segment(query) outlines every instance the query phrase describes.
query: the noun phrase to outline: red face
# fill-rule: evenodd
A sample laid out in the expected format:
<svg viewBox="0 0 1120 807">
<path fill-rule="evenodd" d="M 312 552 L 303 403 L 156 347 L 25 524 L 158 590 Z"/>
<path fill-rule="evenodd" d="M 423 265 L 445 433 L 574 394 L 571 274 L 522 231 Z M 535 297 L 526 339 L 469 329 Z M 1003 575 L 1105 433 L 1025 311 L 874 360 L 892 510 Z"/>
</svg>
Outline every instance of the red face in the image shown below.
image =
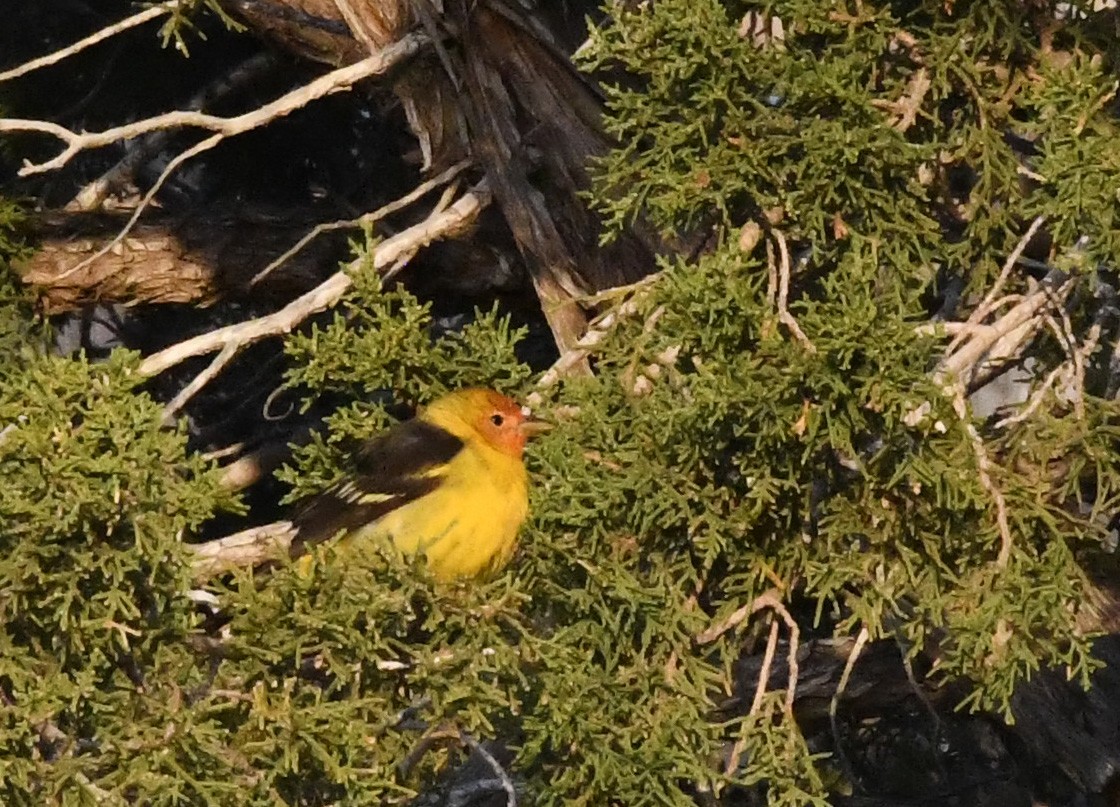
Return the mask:
<svg viewBox="0 0 1120 807">
<path fill-rule="evenodd" d="M 531 430 L 524 427 L 529 423 L 526 413 L 518 403 L 511 398 L 486 389 L 485 394 L 484 406 L 480 408 L 480 415 L 474 427 L 486 441 L 502 452 L 518 458 L 522 455 L 524 447 Z"/>
</svg>

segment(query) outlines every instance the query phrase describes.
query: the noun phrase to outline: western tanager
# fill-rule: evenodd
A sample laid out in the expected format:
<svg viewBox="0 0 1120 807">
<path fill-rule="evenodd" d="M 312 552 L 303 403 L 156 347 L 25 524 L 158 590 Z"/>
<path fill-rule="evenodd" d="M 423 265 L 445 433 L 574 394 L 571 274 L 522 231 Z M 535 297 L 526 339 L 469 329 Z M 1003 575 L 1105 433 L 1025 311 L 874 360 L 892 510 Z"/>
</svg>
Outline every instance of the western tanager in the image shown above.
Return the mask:
<svg viewBox="0 0 1120 807">
<path fill-rule="evenodd" d="M 433 576 L 440 580 L 489 576 L 507 564 L 516 546 L 518 532 L 528 512 L 527 476 L 521 456 L 528 436 L 544 428 L 513 400 L 492 390 L 475 388 L 451 392 L 430 404 L 411 420 L 399 423 L 368 441 L 356 454 L 356 474 L 315 497 L 299 509 L 293 520 L 298 532 L 291 551 L 298 556 L 310 545 L 342 534 L 340 547 L 346 551 L 357 551 L 366 541 L 387 539 L 406 555 L 423 555 Z"/>
</svg>

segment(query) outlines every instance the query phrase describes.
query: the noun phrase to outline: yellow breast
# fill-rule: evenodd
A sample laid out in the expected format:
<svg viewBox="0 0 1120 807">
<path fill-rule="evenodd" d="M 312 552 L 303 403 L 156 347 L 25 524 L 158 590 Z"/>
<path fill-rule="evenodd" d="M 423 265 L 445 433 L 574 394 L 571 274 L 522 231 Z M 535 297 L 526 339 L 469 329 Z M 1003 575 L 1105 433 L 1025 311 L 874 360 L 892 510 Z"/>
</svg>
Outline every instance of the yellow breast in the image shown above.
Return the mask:
<svg viewBox="0 0 1120 807">
<path fill-rule="evenodd" d="M 423 555 L 433 576 L 444 581 L 460 578 L 488 577 L 507 564 L 516 548 L 518 532 L 528 513 L 528 490 L 526 473 L 521 462 L 495 451 L 476 448 L 457 456 L 450 464 L 436 489 L 416 500 L 402 506 L 344 540 L 352 551 L 369 539 L 389 539 L 398 550 L 407 555 Z"/>
</svg>

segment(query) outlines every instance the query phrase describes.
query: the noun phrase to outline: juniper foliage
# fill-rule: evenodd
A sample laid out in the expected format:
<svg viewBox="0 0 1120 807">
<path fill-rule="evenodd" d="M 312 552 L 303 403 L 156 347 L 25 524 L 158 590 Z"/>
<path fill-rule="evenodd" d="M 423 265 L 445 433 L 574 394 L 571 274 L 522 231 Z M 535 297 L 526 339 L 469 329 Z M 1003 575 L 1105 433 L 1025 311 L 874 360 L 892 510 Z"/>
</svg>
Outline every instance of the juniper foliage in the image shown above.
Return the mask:
<svg viewBox="0 0 1120 807">
<path fill-rule="evenodd" d="M 543 407 L 560 425 L 530 448 L 534 513 L 515 563 L 493 582 L 435 586 L 420 568 L 387 552 L 337 563 L 327 546 L 305 574 L 286 567 L 212 581 L 226 626 L 216 633 L 190 603 L 189 534 L 216 511 L 235 506 L 206 462 L 187 454 L 182 431 L 160 429 L 160 407 L 139 388 L 131 354 L 99 364 L 8 350 L 0 377 L 0 625 L 0 794 L 5 804 L 392 804 L 449 787 L 467 736 L 498 741 L 511 752 L 507 768 L 528 804 L 682 805 L 760 787 L 773 804 L 825 804 L 826 778 L 786 706 L 785 679 L 756 699 L 736 667 L 746 645 L 765 644 L 767 607 L 733 628 L 728 618 L 766 594 L 784 601 L 804 632 L 892 640 L 912 654 L 937 646 L 937 679 L 970 681 L 965 705 L 1010 717 L 1010 692 L 1041 665 L 1059 665 L 1087 684 L 1094 664 L 1076 619 L 1118 498 L 1113 287 L 1120 140 L 1115 135 L 1115 17 L 1072 4 L 1003 2 L 720 3 L 715 0 L 665 0 L 628 9 L 617 3 L 591 40 L 588 67 L 614 77 L 607 125 L 620 146 L 599 164 L 594 203 L 614 227 L 642 218 L 671 234 L 711 234 L 701 258 L 666 258 L 656 279 L 600 303 L 629 302 L 594 353 L 594 374 L 550 388 Z M 298 499 L 344 474 L 346 447 L 390 422 L 386 404 L 421 404 L 448 388 L 481 383 L 524 394 L 534 377 L 514 352 L 520 334 L 495 312 L 482 312 L 464 332 L 436 337 L 429 308 L 402 290 L 382 289 L 367 262 L 337 317 L 288 341 L 293 389 L 352 399 L 283 474 Z M 1043 214 L 1053 247 L 1041 260 L 1074 280 L 1065 327 L 1039 335 L 1029 349 L 1039 384 L 1097 326 L 1099 347 L 1082 355 L 1083 395 L 1046 394 L 1030 416 L 1006 425 L 960 416 L 933 373 L 947 342 L 929 318 L 966 319 L 1031 220 Z M 771 280 L 782 234 L 792 251 L 790 310 L 806 340 L 779 318 Z M 740 25 L 747 11 L 782 22 L 782 38 L 759 41 Z M 1012 545 L 1005 565 L 992 487 L 1004 497 Z M 1026 293 L 1037 280 L 1016 269 L 1006 290 Z M 976 435 L 993 461 L 983 484 Z"/>
</svg>

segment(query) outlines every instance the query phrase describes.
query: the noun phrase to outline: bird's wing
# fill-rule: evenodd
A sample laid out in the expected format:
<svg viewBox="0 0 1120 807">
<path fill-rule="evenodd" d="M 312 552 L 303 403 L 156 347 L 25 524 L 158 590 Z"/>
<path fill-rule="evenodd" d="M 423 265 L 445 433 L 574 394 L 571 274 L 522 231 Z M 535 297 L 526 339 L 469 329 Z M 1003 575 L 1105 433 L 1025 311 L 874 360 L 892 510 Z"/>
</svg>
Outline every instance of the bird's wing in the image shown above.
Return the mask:
<svg viewBox="0 0 1120 807">
<path fill-rule="evenodd" d="M 301 506 L 292 519 L 299 531 L 292 545 L 292 557 L 302 555 L 308 546 L 327 540 L 339 534 L 373 523 L 395 509 L 432 491 L 440 484 L 448 463 L 465 447 L 463 441 L 440 427 L 419 419 L 415 419 L 395 425 L 387 431 L 370 439 L 357 454 L 355 474 L 314 497 Z"/>
</svg>

